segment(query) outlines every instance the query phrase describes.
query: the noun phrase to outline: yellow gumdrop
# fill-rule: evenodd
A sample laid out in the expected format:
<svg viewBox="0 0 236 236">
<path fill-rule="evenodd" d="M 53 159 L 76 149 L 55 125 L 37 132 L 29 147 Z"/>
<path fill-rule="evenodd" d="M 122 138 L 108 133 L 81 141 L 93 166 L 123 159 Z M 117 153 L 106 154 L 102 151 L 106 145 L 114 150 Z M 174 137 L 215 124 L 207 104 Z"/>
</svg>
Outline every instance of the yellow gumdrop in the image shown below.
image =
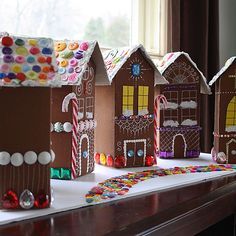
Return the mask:
<svg viewBox="0 0 236 236">
<path fill-rule="evenodd" d="M 37 44 L 37 40 L 33 39 L 29 39 L 28 41 L 29 45 L 34 46 L 38 45 Z"/>
<path fill-rule="evenodd" d="M 106 155 L 102 153 L 100 155 L 100 164 L 105 165 L 106 165 Z"/>
<path fill-rule="evenodd" d="M 13 65 L 12 67 L 12 71 L 15 73 L 20 73 L 21 71 L 21 66 L 17 65 Z"/>
</svg>

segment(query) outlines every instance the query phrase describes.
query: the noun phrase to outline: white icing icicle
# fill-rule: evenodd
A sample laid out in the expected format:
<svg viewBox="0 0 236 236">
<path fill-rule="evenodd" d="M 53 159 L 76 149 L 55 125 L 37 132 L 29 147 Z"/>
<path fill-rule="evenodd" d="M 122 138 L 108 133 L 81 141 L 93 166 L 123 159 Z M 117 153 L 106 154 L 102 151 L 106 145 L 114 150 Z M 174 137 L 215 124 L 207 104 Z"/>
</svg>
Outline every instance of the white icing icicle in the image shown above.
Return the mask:
<svg viewBox="0 0 236 236">
<path fill-rule="evenodd" d="M 164 127 L 169 126 L 174 127 L 178 127 L 179 125 L 178 121 L 170 120 L 166 120 L 168 121 L 164 121 L 163 124 Z"/>
<path fill-rule="evenodd" d="M 180 107 L 182 108 L 186 108 L 187 109 L 188 108 L 193 109 L 197 108 L 197 103 L 196 102 L 191 100 L 192 101 L 185 101 L 181 102 Z"/>
</svg>

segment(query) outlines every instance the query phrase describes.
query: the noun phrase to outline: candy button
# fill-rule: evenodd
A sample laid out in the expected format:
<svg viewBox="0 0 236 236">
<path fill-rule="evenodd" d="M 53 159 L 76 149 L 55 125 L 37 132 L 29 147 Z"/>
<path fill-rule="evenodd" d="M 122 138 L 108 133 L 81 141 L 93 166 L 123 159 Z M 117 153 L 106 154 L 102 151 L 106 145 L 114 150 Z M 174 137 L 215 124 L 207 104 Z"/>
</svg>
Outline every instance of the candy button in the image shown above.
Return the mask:
<svg viewBox="0 0 236 236">
<path fill-rule="evenodd" d="M 40 38 L 42 39 L 39 39 L 38 44 L 42 47 L 48 47 L 49 43 L 48 39 L 44 38 Z"/>
<path fill-rule="evenodd" d="M 63 51 L 60 55 L 61 58 L 68 59 L 74 56 L 74 53 L 72 51 L 66 50 L 67 51 Z"/>
<path fill-rule="evenodd" d="M 19 46 L 23 46 L 25 44 L 24 40 L 18 38 L 15 42 L 16 45 Z"/>
<path fill-rule="evenodd" d="M 41 67 L 37 65 L 34 65 L 32 68 L 32 70 L 38 73 L 41 71 Z"/>
<path fill-rule="evenodd" d="M 11 79 L 15 79 L 16 77 L 15 73 L 11 73 L 13 72 L 9 73 L 8 73 L 7 77 Z"/>
<path fill-rule="evenodd" d="M 46 66 L 42 68 L 42 70 L 44 73 L 48 73 L 50 71 L 50 67 Z"/>
<path fill-rule="evenodd" d="M 80 73 L 82 70 L 80 67 L 76 67 L 75 70 L 76 73 Z"/>
<path fill-rule="evenodd" d="M 14 57 L 11 55 L 5 55 L 3 56 L 3 60 L 5 63 L 9 63 L 14 62 Z"/>
<path fill-rule="evenodd" d="M 40 52 L 39 48 L 35 47 L 31 47 L 29 51 L 30 51 L 31 54 L 35 55 L 39 53 L 40 53 Z"/>
<path fill-rule="evenodd" d="M 46 80 L 47 79 L 47 75 L 43 73 L 40 73 L 38 77 L 39 77 L 40 80 Z"/>
<path fill-rule="evenodd" d="M 66 70 L 65 68 L 59 68 L 58 73 L 62 75 L 63 74 L 67 71 Z"/>
<path fill-rule="evenodd" d="M 23 65 L 22 69 L 24 73 L 25 72 L 27 72 L 32 68 L 28 65 Z"/>
<path fill-rule="evenodd" d="M 74 50 L 78 48 L 79 46 L 80 45 L 76 42 L 72 42 L 74 43 L 70 43 L 68 46 L 68 47 L 70 50 Z"/>
<path fill-rule="evenodd" d="M 37 57 L 39 58 L 37 59 L 39 63 L 45 63 L 46 62 L 46 58 L 42 56 L 39 56 L 41 57 Z"/>
<path fill-rule="evenodd" d="M 21 66 L 17 65 L 13 65 L 12 67 L 12 71 L 16 73 L 17 73 L 21 72 Z"/>
<path fill-rule="evenodd" d="M 69 62 L 69 64 L 73 67 L 75 67 L 78 63 L 79 62 L 75 59 L 71 59 Z"/>
<path fill-rule="evenodd" d="M 29 45 L 34 46 L 38 45 L 37 44 L 37 40 L 33 39 L 29 39 L 28 41 Z"/>
<path fill-rule="evenodd" d="M 8 84 L 11 83 L 11 79 L 7 77 L 6 77 L 3 79 L 4 83 Z"/>
<path fill-rule="evenodd" d="M 11 48 L 7 47 L 3 47 L 2 52 L 4 54 L 12 54 L 13 50 Z"/>
<path fill-rule="evenodd" d="M 28 56 L 27 58 L 27 62 L 30 63 L 34 63 L 35 62 L 35 58 L 32 56 Z"/>
<path fill-rule="evenodd" d="M 134 155 L 134 151 L 133 150 L 129 150 L 127 154 L 128 154 L 128 157 L 133 157 Z"/>
<path fill-rule="evenodd" d="M 52 53 L 52 49 L 50 48 L 43 48 L 42 50 L 42 54 L 46 54 L 51 55 Z"/>
<path fill-rule="evenodd" d="M 68 73 L 73 73 L 74 72 L 74 68 L 70 67 L 68 70 Z"/>
<path fill-rule="evenodd" d="M 80 44 L 80 49 L 84 51 L 86 51 L 88 49 L 89 45 L 87 42 L 84 42 Z"/>
<path fill-rule="evenodd" d="M 76 59 L 82 59 L 83 57 L 83 51 L 80 50 L 76 52 L 74 56 Z"/>
<path fill-rule="evenodd" d="M 65 42 L 59 42 L 55 43 L 55 51 L 59 52 L 64 50 L 66 47 L 67 46 Z"/>
<path fill-rule="evenodd" d="M 24 56 L 27 56 L 28 55 L 28 51 L 25 47 L 21 46 L 19 47 L 17 47 L 16 50 L 16 54 Z"/>
<path fill-rule="evenodd" d="M 20 63 L 21 64 L 25 62 L 25 57 L 23 56 L 18 56 L 15 58 L 15 62 Z"/>
<path fill-rule="evenodd" d="M 9 65 L 5 64 L 4 63 L 1 67 L 1 71 L 4 72 L 8 72 L 9 70 Z"/>
<path fill-rule="evenodd" d="M 11 38 L 12 37 L 6 36 L 2 38 L 2 45 L 5 46 L 12 46 L 13 44 L 13 39 Z"/>
<path fill-rule="evenodd" d="M 2 79 L 6 77 L 6 74 L 4 73 L 0 73 L 0 79 Z"/>
<path fill-rule="evenodd" d="M 66 60 L 62 60 L 60 63 L 61 68 L 62 67 L 66 67 L 68 65 L 68 61 Z"/>
<path fill-rule="evenodd" d="M 37 73 L 33 71 L 30 71 L 26 72 L 26 77 L 33 80 L 36 79 L 37 79 Z"/>
<path fill-rule="evenodd" d="M 16 76 L 17 79 L 21 81 L 24 81 L 26 79 L 26 75 L 23 73 L 17 73 Z"/>
<path fill-rule="evenodd" d="M 46 62 L 50 65 L 52 62 L 52 58 L 51 57 L 47 57 L 46 60 Z"/>
</svg>

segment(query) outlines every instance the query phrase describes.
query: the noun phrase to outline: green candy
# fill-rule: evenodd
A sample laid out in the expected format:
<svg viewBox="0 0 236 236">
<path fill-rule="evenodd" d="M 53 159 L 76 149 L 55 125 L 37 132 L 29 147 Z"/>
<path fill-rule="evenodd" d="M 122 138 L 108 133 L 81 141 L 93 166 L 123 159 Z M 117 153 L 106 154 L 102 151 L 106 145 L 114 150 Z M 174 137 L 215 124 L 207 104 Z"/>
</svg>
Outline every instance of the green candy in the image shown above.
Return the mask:
<svg viewBox="0 0 236 236">
<path fill-rule="evenodd" d="M 66 59 L 72 58 L 74 55 L 75 54 L 71 51 L 67 50 L 65 51 L 63 51 L 60 55 L 61 58 Z"/>
</svg>

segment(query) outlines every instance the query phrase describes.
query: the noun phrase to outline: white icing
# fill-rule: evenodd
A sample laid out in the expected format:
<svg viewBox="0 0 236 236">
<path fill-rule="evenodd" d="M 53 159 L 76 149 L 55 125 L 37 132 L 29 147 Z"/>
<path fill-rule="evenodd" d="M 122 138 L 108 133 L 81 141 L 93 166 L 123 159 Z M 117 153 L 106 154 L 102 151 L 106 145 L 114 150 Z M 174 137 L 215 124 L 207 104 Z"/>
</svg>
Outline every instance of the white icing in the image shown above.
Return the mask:
<svg viewBox="0 0 236 236">
<path fill-rule="evenodd" d="M 227 132 L 236 132 L 236 126 L 227 126 L 226 129 Z"/>
<path fill-rule="evenodd" d="M 63 124 L 63 128 L 66 133 L 67 131 L 67 133 L 72 131 L 73 126 L 70 122 L 66 122 Z"/>
<path fill-rule="evenodd" d="M 50 131 L 53 132 L 54 128 L 53 124 L 51 122 L 50 127 Z"/>
<path fill-rule="evenodd" d="M 55 158 L 55 154 L 53 150 L 51 149 L 50 153 L 51 151 L 51 161 L 54 162 Z"/>
<path fill-rule="evenodd" d="M 10 162 L 10 154 L 8 152 L 2 151 L 4 152 L 0 152 L 0 165 L 8 165 Z"/>
<path fill-rule="evenodd" d="M 90 127 L 90 123 L 87 119 L 85 122 L 85 127 L 84 128 L 85 130 L 89 130 Z"/>
<path fill-rule="evenodd" d="M 197 108 L 197 103 L 196 102 L 191 100 L 192 101 L 185 101 L 181 102 L 180 107 L 183 108 L 189 108 L 193 109 Z"/>
<path fill-rule="evenodd" d="M 29 151 L 24 154 L 24 159 L 25 163 L 29 164 L 30 165 L 35 164 L 37 160 L 37 154 L 33 151 Z"/>
<path fill-rule="evenodd" d="M 145 115 L 149 113 L 147 109 L 143 109 L 139 111 L 138 114 L 139 115 Z"/>
<path fill-rule="evenodd" d="M 86 116 L 88 119 L 92 119 L 93 117 L 93 113 L 91 112 L 86 112 Z"/>
<path fill-rule="evenodd" d="M 24 161 L 23 156 L 21 153 L 14 153 L 13 155 L 12 153 L 11 160 L 11 164 L 16 167 L 21 166 L 22 165 Z"/>
<path fill-rule="evenodd" d="M 174 127 L 178 127 L 179 125 L 178 121 L 170 120 L 166 120 L 168 121 L 164 121 L 163 124 L 164 127 L 169 126 Z"/>
<path fill-rule="evenodd" d="M 129 116 L 133 115 L 133 110 L 126 110 L 124 111 L 123 112 L 124 117 L 125 116 Z"/>
<path fill-rule="evenodd" d="M 197 125 L 197 121 L 195 120 L 188 119 L 184 120 L 181 124 L 181 125 L 186 126 L 193 126 Z"/>
<path fill-rule="evenodd" d="M 84 113 L 82 112 L 78 112 L 78 118 L 79 120 L 83 118 L 84 117 Z"/>
<path fill-rule="evenodd" d="M 50 153 L 45 151 L 41 152 L 38 156 L 38 162 L 43 165 L 46 165 L 50 163 L 52 159 Z"/>
<path fill-rule="evenodd" d="M 176 103 L 171 102 L 167 102 L 167 104 L 165 108 L 168 109 L 177 109 L 178 108 L 178 104 Z"/>
</svg>

